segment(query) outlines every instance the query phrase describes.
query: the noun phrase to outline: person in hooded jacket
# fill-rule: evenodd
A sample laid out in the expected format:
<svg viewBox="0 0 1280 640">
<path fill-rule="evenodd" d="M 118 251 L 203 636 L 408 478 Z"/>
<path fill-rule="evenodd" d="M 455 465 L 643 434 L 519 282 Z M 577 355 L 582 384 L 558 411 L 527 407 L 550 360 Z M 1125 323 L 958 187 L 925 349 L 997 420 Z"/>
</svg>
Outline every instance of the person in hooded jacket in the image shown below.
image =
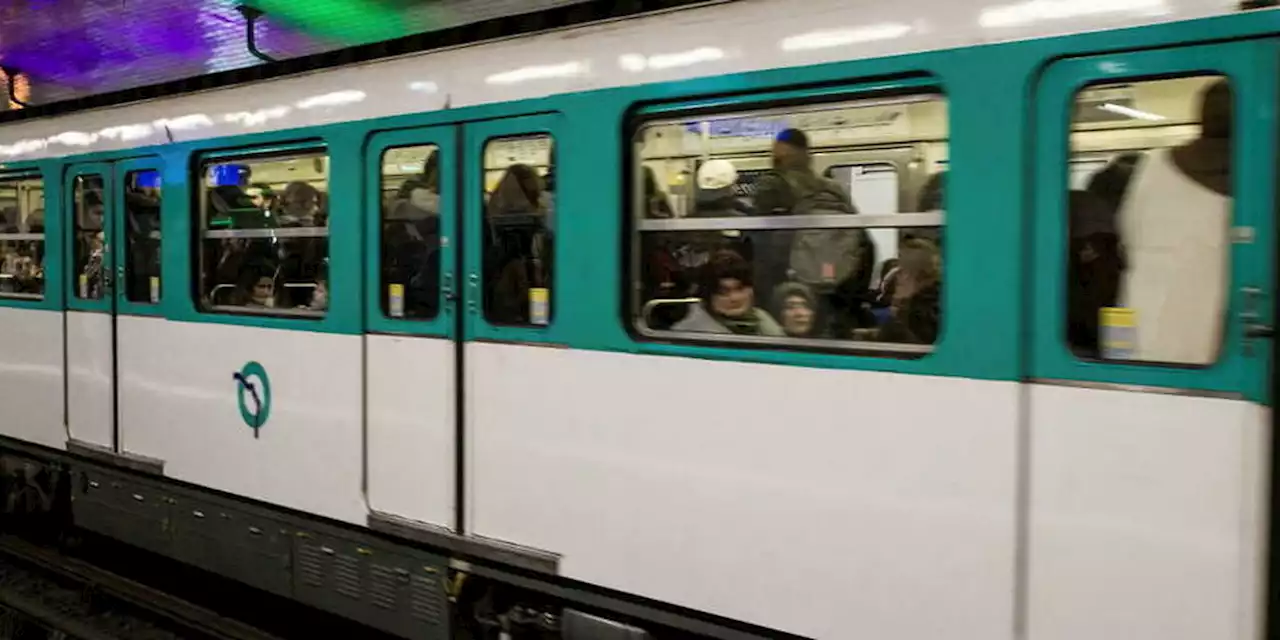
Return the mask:
<svg viewBox="0 0 1280 640">
<path fill-rule="evenodd" d="M 403 286 L 402 317 L 415 318 L 433 318 L 439 307 L 440 240 L 439 225 L 440 194 L 439 189 L 440 173 L 438 152 L 433 150 L 426 159 L 421 173 L 404 181 L 387 207 L 382 223 L 383 262 L 382 266 L 383 288 L 385 310 L 390 313 L 390 285 Z"/>
<path fill-rule="evenodd" d="M 685 318 L 674 325 L 673 330 L 702 333 L 781 337 L 785 335 L 783 329 L 769 313 L 755 305 L 752 267 L 742 257 L 730 250 L 721 250 L 714 255 L 704 271 L 701 301 L 691 305 Z"/>
<path fill-rule="evenodd" d="M 814 338 L 825 337 L 819 329 L 819 324 L 816 320 L 817 306 L 813 292 L 804 284 L 793 282 L 780 285 L 774 294 L 774 303 L 773 308 L 778 310 L 780 323 L 787 336 L 798 338 Z"/>
<path fill-rule="evenodd" d="M 528 324 L 535 321 L 531 311 L 531 290 L 537 288 L 546 289 L 550 287 L 552 275 L 552 253 L 551 238 L 546 227 L 545 211 L 542 207 L 542 180 L 531 166 L 517 163 L 509 166 L 488 200 L 486 208 L 486 221 L 489 231 L 489 239 L 484 250 L 486 287 L 485 312 L 491 322 L 506 324 Z"/>
</svg>

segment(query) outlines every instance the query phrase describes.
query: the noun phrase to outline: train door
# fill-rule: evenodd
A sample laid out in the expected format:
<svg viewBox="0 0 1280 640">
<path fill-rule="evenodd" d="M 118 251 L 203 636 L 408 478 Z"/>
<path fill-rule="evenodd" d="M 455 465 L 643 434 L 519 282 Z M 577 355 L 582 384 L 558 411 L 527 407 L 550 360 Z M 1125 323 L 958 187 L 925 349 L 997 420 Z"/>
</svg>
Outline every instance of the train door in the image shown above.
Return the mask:
<svg viewBox="0 0 1280 640">
<path fill-rule="evenodd" d="M 368 498 L 373 512 L 455 530 L 458 374 L 456 249 L 458 164 L 455 127 L 433 127 L 375 134 L 367 148 L 368 222 L 366 255 L 374 257 L 366 289 L 367 330 L 366 344 L 368 451 Z"/>
<path fill-rule="evenodd" d="M 461 333 L 463 371 L 461 460 L 465 490 L 463 532 L 521 546 L 537 546 L 538 541 L 527 539 L 528 523 L 513 521 L 510 500 L 522 500 L 531 479 L 521 473 L 530 465 L 520 452 L 547 448 L 526 440 L 534 431 L 520 426 L 539 419 L 538 398 L 528 395 L 530 377 L 556 375 L 548 360 L 558 356 L 556 335 L 570 326 L 567 297 L 559 294 L 570 274 L 557 259 L 557 247 L 572 241 L 557 222 L 572 214 L 581 224 L 574 229 L 586 229 L 597 212 L 567 211 L 558 182 L 556 143 L 562 120 L 557 113 L 466 124 L 463 129 L 462 188 L 463 237 L 464 241 Z M 609 268 L 613 265 L 577 265 L 578 269 Z"/>
<path fill-rule="evenodd" d="M 1058 60 L 1044 71 L 1035 94 L 1034 205 L 1029 367 L 1026 391 L 1027 484 L 1025 634 L 1031 640 L 1101 637 L 1181 639 L 1261 637 L 1272 467 L 1271 325 L 1275 302 L 1276 118 L 1278 62 L 1276 42 L 1266 39 Z M 1098 157 L 1106 159 L 1085 176 L 1081 166 Z"/>
<path fill-rule="evenodd" d="M 145 159 L 108 163 L 74 164 L 65 175 L 64 189 L 70 221 L 67 227 L 67 277 L 68 291 L 66 319 L 67 418 L 70 443 L 120 452 L 117 334 L 119 313 L 149 313 L 148 308 L 159 302 L 159 161 Z"/>
</svg>

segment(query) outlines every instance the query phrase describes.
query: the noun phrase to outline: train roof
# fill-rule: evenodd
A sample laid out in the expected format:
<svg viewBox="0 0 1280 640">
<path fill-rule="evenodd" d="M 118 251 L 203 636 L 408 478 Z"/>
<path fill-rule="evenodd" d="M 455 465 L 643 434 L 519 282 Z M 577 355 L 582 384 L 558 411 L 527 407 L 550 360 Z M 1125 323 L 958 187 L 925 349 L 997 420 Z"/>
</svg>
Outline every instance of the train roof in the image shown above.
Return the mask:
<svg viewBox="0 0 1280 640">
<path fill-rule="evenodd" d="M 1236 0 L 924 0 L 916 2 L 828 0 L 741 0 L 401 57 L 225 88 L 0 125 L 0 160 L 12 162 L 133 148 L 533 98 L 605 88 L 976 45 L 1222 15 L 1238 10 Z"/>
</svg>

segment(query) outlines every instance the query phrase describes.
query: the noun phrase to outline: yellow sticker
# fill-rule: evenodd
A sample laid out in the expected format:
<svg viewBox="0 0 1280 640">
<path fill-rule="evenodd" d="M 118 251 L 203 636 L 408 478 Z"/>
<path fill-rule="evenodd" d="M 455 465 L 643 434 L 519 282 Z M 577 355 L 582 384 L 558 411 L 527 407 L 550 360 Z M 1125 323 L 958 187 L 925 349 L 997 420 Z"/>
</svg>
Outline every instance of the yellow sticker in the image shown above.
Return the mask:
<svg viewBox="0 0 1280 640">
<path fill-rule="evenodd" d="M 157 276 L 151 276 L 149 280 L 150 294 L 150 302 L 154 304 L 158 303 L 160 299 L 160 278 Z"/>
<path fill-rule="evenodd" d="M 79 297 L 85 299 L 89 298 L 88 287 L 89 278 L 87 274 L 81 273 L 79 276 Z"/>
<path fill-rule="evenodd" d="M 533 287 L 529 289 L 529 315 L 531 324 L 540 325 L 546 325 L 549 321 L 549 289 L 537 287 Z"/>
<path fill-rule="evenodd" d="M 404 286 L 401 284 L 390 284 L 388 287 L 388 314 L 392 317 L 399 318 L 404 316 Z"/>
<path fill-rule="evenodd" d="M 1123 360 L 1131 359 L 1135 356 L 1136 342 L 1136 333 L 1138 329 L 1138 318 L 1135 310 L 1122 307 L 1105 307 L 1099 309 L 1099 342 L 1100 354 L 1104 359 Z"/>
</svg>

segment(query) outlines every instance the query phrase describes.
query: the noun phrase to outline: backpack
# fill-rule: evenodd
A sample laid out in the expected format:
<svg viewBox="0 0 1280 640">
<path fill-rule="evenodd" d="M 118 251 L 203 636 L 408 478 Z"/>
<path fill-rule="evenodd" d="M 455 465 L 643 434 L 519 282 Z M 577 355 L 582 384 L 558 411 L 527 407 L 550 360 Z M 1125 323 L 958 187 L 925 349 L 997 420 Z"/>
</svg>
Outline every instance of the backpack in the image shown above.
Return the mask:
<svg viewBox="0 0 1280 640">
<path fill-rule="evenodd" d="M 869 256 L 870 239 L 864 228 L 844 229 L 804 229 L 795 231 L 791 242 L 789 268 L 792 279 L 815 288 L 827 289 L 858 275 L 864 268 L 865 258 Z M 839 184 L 830 179 L 814 177 L 812 185 L 800 185 L 794 178 L 786 177 L 795 197 L 792 215 L 809 215 L 856 214 L 855 210 Z"/>
</svg>

